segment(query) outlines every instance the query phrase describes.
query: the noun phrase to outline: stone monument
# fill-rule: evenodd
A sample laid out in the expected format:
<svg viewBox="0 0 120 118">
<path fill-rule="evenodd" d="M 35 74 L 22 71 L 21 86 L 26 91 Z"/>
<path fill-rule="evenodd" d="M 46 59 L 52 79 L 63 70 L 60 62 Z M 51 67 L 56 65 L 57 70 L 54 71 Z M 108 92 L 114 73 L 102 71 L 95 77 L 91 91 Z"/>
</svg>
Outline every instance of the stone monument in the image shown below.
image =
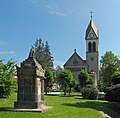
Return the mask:
<svg viewBox="0 0 120 118">
<path fill-rule="evenodd" d="M 14 102 L 14 108 L 17 109 L 43 109 L 41 108 L 45 107 L 44 90 L 44 78 L 45 80 L 44 75 L 45 71 L 43 70 L 41 65 L 38 63 L 34 57 L 34 49 L 31 49 L 31 50 L 27 59 L 21 63 L 20 67 L 17 67 L 18 84 L 18 90 L 17 97 L 17 101 Z"/>
</svg>

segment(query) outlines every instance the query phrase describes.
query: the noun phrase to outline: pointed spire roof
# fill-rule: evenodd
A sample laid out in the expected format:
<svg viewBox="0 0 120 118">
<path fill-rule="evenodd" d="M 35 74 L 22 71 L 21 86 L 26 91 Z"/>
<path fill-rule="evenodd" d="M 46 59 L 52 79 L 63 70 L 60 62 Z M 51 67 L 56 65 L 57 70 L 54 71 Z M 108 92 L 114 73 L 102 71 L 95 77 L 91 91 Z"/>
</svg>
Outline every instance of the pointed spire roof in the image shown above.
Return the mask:
<svg viewBox="0 0 120 118">
<path fill-rule="evenodd" d="M 91 29 L 92 29 L 97 37 L 98 37 L 98 30 L 93 20 L 91 19 L 86 31 L 86 36 L 85 37 L 86 39 L 88 35 Z"/>
</svg>

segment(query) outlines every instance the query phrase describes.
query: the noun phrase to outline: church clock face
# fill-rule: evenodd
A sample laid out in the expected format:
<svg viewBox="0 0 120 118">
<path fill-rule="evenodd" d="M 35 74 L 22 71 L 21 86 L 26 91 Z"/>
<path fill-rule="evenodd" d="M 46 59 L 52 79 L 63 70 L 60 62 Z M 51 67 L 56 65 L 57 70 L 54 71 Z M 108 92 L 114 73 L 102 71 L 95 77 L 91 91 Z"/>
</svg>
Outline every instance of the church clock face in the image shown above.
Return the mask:
<svg viewBox="0 0 120 118">
<path fill-rule="evenodd" d="M 89 36 L 91 37 L 89 38 L 91 38 L 95 37 L 94 36 L 93 32 L 92 34 L 91 32 Z"/>
</svg>

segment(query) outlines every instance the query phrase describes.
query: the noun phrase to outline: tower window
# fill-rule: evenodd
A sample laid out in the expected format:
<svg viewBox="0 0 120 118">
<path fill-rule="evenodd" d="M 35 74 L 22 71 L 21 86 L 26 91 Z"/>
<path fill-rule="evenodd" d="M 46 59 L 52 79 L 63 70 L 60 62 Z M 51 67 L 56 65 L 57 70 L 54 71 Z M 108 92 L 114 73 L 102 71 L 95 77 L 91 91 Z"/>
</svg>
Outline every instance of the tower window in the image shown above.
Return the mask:
<svg viewBox="0 0 120 118">
<path fill-rule="evenodd" d="M 97 43 L 93 42 L 93 52 L 97 51 L 96 50 L 96 44 Z"/>
<path fill-rule="evenodd" d="M 91 52 L 92 50 L 92 45 L 90 41 L 88 44 L 88 51 Z"/>
<path fill-rule="evenodd" d="M 91 61 L 94 61 L 94 57 L 91 57 Z"/>
</svg>

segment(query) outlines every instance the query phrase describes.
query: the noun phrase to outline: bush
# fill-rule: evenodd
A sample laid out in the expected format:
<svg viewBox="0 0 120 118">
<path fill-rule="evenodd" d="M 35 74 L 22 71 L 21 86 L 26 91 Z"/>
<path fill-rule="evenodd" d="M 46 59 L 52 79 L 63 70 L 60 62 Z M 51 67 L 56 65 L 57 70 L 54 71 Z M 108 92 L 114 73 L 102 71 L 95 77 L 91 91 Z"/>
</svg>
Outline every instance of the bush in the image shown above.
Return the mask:
<svg viewBox="0 0 120 118">
<path fill-rule="evenodd" d="M 95 86 L 91 85 L 88 85 L 82 89 L 82 94 L 83 98 L 88 99 L 98 99 L 98 90 Z"/>
<path fill-rule="evenodd" d="M 105 99 L 109 101 L 111 101 L 120 102 L 120 84 L 116 84 L 118 85 L 114 85 L 110 87 L 108 87 L 106 88 L 106 92 Z"/>
<path fill-rule="evenodd" d="M 97 87 L 100 92 L 104 92 L 105 91 L 106 83 L 105 84 L 104 80 L 100 79 L 97 81 Z"/>
<path fill-rule="evenodd" d="M 119 84 L 120 84 L 120 72 L 118 71 L 119 72 L 115 72 L 112 76 L 112 82 L 114 85 Z"/>
</svg>

